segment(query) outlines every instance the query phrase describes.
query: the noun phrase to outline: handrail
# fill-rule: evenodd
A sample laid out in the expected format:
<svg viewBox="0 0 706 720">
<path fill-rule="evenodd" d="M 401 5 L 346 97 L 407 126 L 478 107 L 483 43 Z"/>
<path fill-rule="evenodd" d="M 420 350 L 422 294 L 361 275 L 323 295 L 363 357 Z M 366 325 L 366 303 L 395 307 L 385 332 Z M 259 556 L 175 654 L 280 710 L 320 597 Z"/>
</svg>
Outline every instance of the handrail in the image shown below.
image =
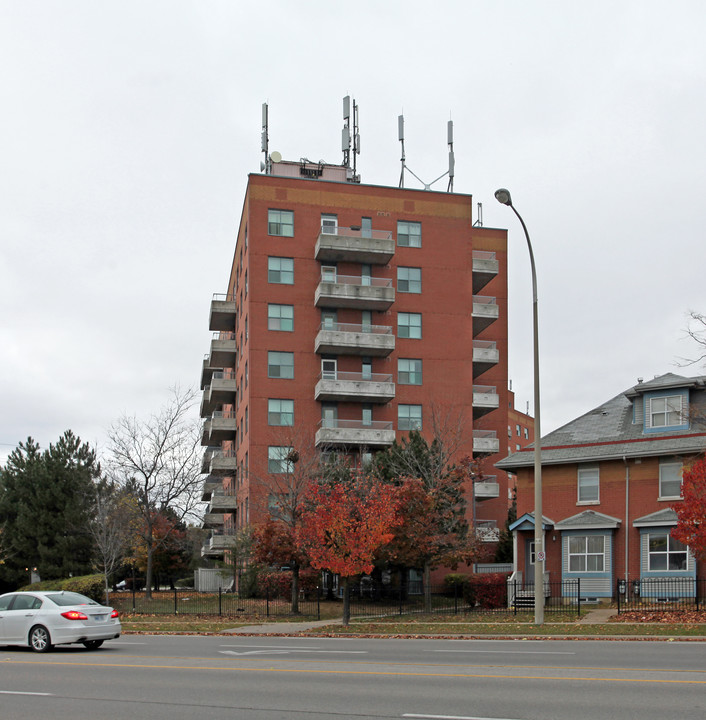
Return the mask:
<svg viewBox="0 0 706 720">
<path fill-rule="evenodd" d="M 323 371 L 319 376 L 320 380 L 367 382 L 392 382 L 393 378 L 392 374 L 371 373 L 367 374 L 360 372 L 344 372 L 342 371 L 328 372 Z"/>
<path fill-rule="evenodd" d="M 371 325 L 367 325 L 351 323 L 331 323 L 327 324 L 322 321 L 321 326 L 321 331 L 347 332 L 351 332 L 369 334 L 380 334 L 389 335 L 393 334 L 393 330 L 392 326 Z"/>
</svg>

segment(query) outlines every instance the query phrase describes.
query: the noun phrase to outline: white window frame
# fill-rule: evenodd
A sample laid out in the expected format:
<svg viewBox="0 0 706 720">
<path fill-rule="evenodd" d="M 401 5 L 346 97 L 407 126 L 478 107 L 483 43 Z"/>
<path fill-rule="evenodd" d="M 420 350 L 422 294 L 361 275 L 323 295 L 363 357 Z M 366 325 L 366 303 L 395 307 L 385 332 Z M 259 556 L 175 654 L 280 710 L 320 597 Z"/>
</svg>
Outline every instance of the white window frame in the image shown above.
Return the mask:
<svg viewBox="0 0 706 720">
<path fill-rule="evenodd" d="M 681 426 L 685 424 L 684 415 L 684 396 L 680 394 L 675 395 L 651 397 L 648 400 L 649 407 L 647 417 L 649 428 L 668 428 Z"/>
<path fill-rule="evenodd" d="M 268 209 L 268 235 L 282 237 L 294 237 L 294 211 L 290 210 L 276 209 Z"/>
<path fill-rule="evenodd" d="M 648 533 L 647 546 L 648 555 L 647 560 L 648 571 L 653 572 L 667 573 L 672 572 L 683 572 L 687 570 L 689 566 L 689 554 L 688 547 L 671 537 L 670 530 L 662 530 Z M 652 551 L 651 544 L 653 538 L 666 538 L 666 549 L 662 550 Z M 677 568 L 670 568 L 670 558 L 673 556 L 684 556 L 683 567 Z M 660 557 L 664 556 L 666 560 L 666 567 L 653 567 L 653 560 L 656 556 Z"/>
<path fill-rule="evenodd" d="M 567 565 L 569 573 L 604 573 L 606 565 L 606 539 L 604 535 L 572 535 L 568 537 L 567 550 Z M 581 567 L 572 567 L 572 560 L 578 561 L 577 564 Z M 599 550 L 594 547 L 600 541 L 601 549 Z M 601 565 L 599 567 L 593 567 L 589 569 L 589 564 Z M 583 545 L 578 549 L 576 545 Z M 591 560 L 595 561 L 592 563 L 588 562 Z M 593 544 L 593 549 L 589 546 Z M 572 551 L 572 542 L 574 546 Z"/>
<path fill-rule="evenodd" d="M 598 466 L 592 467 L 582 467 L 578 468 L 577 477 L 577 504 L 600 504 L 600 474 Z M 596 489 L 594 497 L 586 497 L 586 492 L 587 488 L 592 488 L 594 485 Z"/>
<path fill-rule="evenodd" d="M 321 213 L 321 234 L 328 234 L 337 235 L 338 231 L 338 216 L 335 214 L 329 214 Z"/>
<path fill-rule="evenodd" d="M 682 465 L 681 461 L 669 461 L 659 463 L 659 499 L 677 499 L 681 498 L 682 469 Z M 673 472 L 676 467 L 679 478 L 679 489 L 678 493 L 664 493 L 664 485 L 673 484 L 676 482 L 674 477 L 669 478 L 663 477 L 668 472 Z"/>
</svg>

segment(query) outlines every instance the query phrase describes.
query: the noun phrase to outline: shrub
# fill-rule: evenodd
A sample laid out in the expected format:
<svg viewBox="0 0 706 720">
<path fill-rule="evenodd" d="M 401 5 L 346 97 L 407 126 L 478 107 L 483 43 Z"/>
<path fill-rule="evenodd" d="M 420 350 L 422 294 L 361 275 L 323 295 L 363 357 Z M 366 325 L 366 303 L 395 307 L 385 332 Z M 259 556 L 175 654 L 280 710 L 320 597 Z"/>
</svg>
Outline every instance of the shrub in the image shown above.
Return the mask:
<svg viewBox="0 0 706 720">
<path fill-rule="evenodd" d="M 257 596 L 261 597 L 280 598 L 287 599 L 291 598 L 292 575 L 290 571 L 282 571 L 262 570 L 258 573 L 257 580 Z M 319 573 L 311 568 L 306 570 L 300 570 L 299 577 L 299 590 L 307 594 L 311 594 L 315 592 L 318 585 Z"/>
<path fill-rule="evenodd" d="M 48 580 L 25 586 L 20 590 L 51 591 L 67 591 L 79 593 L 88 597 L 98 602 L 103 603 L 105 599 L 104 578 L 102 574 L 89 575 L 63 579 Z"/>
<path fill-rule="evenodd" d="M 474 589 L 475 601 L 482 609 L 495 609 L 507 606 L 507 580 L 508 574 L 504 573 L 480 573 L 470 576 L 470 583 Z"/>
</svg>

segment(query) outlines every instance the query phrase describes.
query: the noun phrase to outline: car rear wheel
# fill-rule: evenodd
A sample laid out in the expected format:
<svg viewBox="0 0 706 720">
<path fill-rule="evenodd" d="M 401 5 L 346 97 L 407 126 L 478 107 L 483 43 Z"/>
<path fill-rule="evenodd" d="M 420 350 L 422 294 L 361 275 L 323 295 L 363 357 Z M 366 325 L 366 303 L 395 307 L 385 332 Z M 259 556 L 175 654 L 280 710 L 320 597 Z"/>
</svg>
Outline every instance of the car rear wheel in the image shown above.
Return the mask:
<svg viewBox="0 0 706 720">
<path fill-rule="evenodd" d="M 84 647 L 89 650 L 94 650 L 100 648 L 103 644 L 105 640 L 92 640 L 83 642 Z"/>
<path fill-rule="evenodd" d="M 29 635 L 29 642 L 32 649 L 36 652 L 47 652 L 51 650 L 53 646 L 51 642 L 51 638 L 49 632 L 45 627 L 39 625 L 32 628 Z"/>
</svg>

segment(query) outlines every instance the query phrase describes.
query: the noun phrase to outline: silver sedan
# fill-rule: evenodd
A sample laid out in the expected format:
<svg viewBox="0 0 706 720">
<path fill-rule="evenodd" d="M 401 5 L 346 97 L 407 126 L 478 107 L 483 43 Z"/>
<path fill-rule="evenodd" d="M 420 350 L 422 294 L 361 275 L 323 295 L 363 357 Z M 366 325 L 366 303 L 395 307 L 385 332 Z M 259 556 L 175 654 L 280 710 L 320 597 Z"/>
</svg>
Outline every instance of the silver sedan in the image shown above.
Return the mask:
<svg viewBox="0 0 706 720">
<path fill-rule="evenodd" d="M 100 604 L 81 594 L 64 591 L 47 591 L 43 592 L 17 592 L 0 595 L 0 645 L 27 645 L 37 652 L 48 652 L 54 645 L 80 643 L 88 649 L 98 649 L 106 639 L 118 638 L 122 632 L 118 611 Z"/>
</svg>

